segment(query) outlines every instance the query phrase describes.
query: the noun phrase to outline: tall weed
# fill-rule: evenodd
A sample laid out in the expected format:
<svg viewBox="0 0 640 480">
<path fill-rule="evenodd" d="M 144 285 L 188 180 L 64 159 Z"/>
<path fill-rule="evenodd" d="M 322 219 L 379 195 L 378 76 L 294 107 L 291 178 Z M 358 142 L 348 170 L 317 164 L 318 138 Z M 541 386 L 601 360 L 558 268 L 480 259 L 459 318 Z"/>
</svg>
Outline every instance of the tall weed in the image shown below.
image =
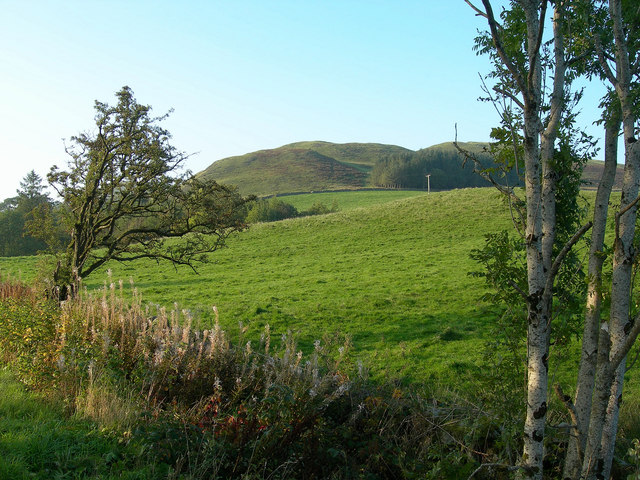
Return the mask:
<svg viewBox="0 0 640 480">
<path fill-rule="evenodd" d="M 47 301 L 25 287 L 0 287 L 0 353 L 4 362 L 13 364 L 24 382 L 60 394 L 69 410 L 92 418 L 121 432 L 123 441 L 178 478 L 458 478 L 473 471 L 479 461 L 501 455 L 487 448 L 486 437 L 490 420 L 481 408 L 457 398 L 434 400 L 437 396 L 414 393 L 395 384 L 373 384 L 368 380 L 366 368 L 350 360 L 350 339 L 325 338 L 317 340 L 305 356 L 290 333 L 272 340 L 268 324 L 259 342 L 246 340 L 242 326 L 232 340 L 217 322 L 210 330 L 199 330 L 189 311 L 145 305 L 133 284 L 129 300 L 125 300 L 124 283 L 109 280 L 98 294 L 83 293 L 61 305 Z"/>
</svg>

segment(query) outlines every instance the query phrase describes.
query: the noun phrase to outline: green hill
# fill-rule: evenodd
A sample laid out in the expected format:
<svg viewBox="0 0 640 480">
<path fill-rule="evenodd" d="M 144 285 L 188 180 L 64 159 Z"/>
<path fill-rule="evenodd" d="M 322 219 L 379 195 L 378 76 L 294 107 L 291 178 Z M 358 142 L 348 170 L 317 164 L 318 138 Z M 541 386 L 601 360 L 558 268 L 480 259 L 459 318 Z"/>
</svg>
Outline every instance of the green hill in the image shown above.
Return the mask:
<svg viewBox="0 0 640 480">
<path fill-rule="evenodd" d="M 303 192 L 361 188 L 368 185 L 369 172 L 375 163 L 384 156 L 402 153 L 411 153 L 411 150 L 396 146 L 368 143 L 356 143 L 338 144 L 327 142 L 313 141 L 315 142 L 299 142 L 273 149 L 259 151 L 216 161 L 197 175 L 207 178 L 213 178 L 219 182 L 238 186 L 243 194 L 269 195 L 280 193 Z"/>
<path fill-rule="evenodd" d="M 473 173 L 470 165 L 463 169 L 460 155 L 452 142 L 446 142 L 415 151 L 398 146 L 373 143 L 348 143 L 342 144 L 320 141 L 306 141 L 294 143 L 273 149 L 259 151 L 216 161 L 197 175 L 207 178 L 212 178 L 221 183 L 236 185 L 243 194 L 269 195 L 286 193 L 360 189 L 373 186 L 392 186 L 404 188 L 426 188 L 424 179 L 426 173 L 431 173 L 432 189 L 460 188 L 486 185 Z M 592 161 L 585 167 L 584 178 L 586 188 L 595 188 L 604 162 Z M 483 142 L 459 142 L 462 148 L 476 154 L 485 154 L 487 144 Z M 384 162 L 395 163 L 395 173 L 380 174 Z M 623 166 L 619 165 L 615 188 L 619 188 Z M 421 159 L 427 162 L 419 165 Z M 397 177 L 404 177 L 400 182 Z"/>
<path fill-rule="evenodd" d="M 477 267 L 469 257 L 470 250 L 482 246 L 484 234 L 509 226 L 508 213 L 492 189 L 470 189 L 435 193 L 359 191 L 289 197 L 299 205 L 316 201 L 327 202 L 326 194 L 335 199 L 340 209 L 337 213 L 254 225 L 247 231 L 233 237 L 226 248 L 212 254 L 212 263 L 201 266 L 198 276 L 188 269 L 150 261 L 138 261 L 127 264 L 109 263 L 114 280 L 123 279 L 127 288 L 130 277 L 147 301 L 172 307 L 174 302 L 193 311 L 209 327 L 213 319 L 212 305 L 217 305 L 223 328 L 236 332 L 239 321 L 249 327 L 248 338 L 258 339 L 268 323 L 275 339 L 289 331 L 298 333 L 301 349 L 310 350 L 315 340 L 334 333 L 350 335 L 357 355 L 368 363 L 376 375 L 403 375 L 423 382 L 429 377 L 453 380 L 459 369 L 472 368 L 481 361 L 488 313 L 480 298 L 484 290 L 483 281 L 466 274 Z M 36 257 L 0 258 L 0 276 L 22 270 L 27 279 L 28 263 L 36 265 Z M 86 280 L 88 288 L 101 288 L 106 277 L 106 268 Z M 398 194 L 414 194 L 411 198 L 395 200 Z"/>
</svg>

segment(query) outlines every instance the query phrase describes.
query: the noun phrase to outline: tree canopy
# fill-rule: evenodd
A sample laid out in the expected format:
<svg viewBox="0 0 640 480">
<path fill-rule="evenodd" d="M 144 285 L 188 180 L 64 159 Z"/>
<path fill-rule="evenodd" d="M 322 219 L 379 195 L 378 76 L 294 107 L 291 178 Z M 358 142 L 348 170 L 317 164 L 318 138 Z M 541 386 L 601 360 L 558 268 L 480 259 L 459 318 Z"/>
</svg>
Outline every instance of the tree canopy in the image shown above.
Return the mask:
<svg viewBox="0 0 640 480">
<path fill-rule="evenodd" d="M 70 233 L 70 241 L 54 275 L 55 284 L 60 287 L 79 277 L 86 277 L 110 260 L 127 261 L 143 258 L 153 258 L 195 268 L 197 263 L 207 261 L 207 254 L 223 246 L 228 235 L 245 227 L 243 219 L 246 199 L 242 198 L 234 188 L 221 185 L 212 180 L 202 181 L 181 170 L 188 155 L 179 151 L 170 143 L 171 134 L 159 124 L 169 115 L 151 116 L 151 107 L 137 103 L 130 87 L 124 87 L 116 93 L 117 105 L 95 101 L 95 130 L 71 137 L 70 142 L 65 148 L 69 158 L 66 171 L 54 165 L 48 175 L 49 182 L 65 203 L 64 220 Z"/>
<path fill-rule="evenodd" d="M 46 242 L 29 232 L 28 226 L 35 210 L 51 208 L 55 205 L 46 192 L 46 188 L 42 183 L 42 178 L 32 170 L 20 181 L 20 187 L 17 191 L 17 196 L 6 199 L 0 204 L 0 256 L 13 256 L 32 255 L 47 248 Z"/>
<path fill-rule="evenodd" d="M 640 145 L 636 139 L 640 115 L 637 103 L 640 75 L 637 36 L 640 12 L 636 2 L 617 0 L 602 1 L 577 0 L 571 1 L 513 0 L 496 16 L 489 0 L 482 0 L 481 8 L 466 0 L 476 13 L 487 19 L 488 31 L 478 37 L 476 49 L 490 58 L 493 68 L 487 79 L 486 94 L 501 113 L 501 124 L 491 134 L 502 145 L 512 144 L 514 164 L 523 166 L 525 184 L 523 199 L 509 187 L 493 182 L 509 199 L 518 235 L 513 239 L 493 235 L 484 251 L 476 256 L 490 269 L 486 274 L 498 291 L 494 297 L 513 303 L 517 297 L 526 310 L 526 320 L 519 324 L 526 332 L 526 416 L 523 427 L 523 451 L 519 465 L 521 478 L 542 479 L 545 475 L 545 440 L 548 432 L 547 416 L 552 400 L 549 395 L 551 348 L 565 326 L 560 312 L 568 306 L 567 298 L 580 299 L 582 303 L 571 305 L 570 310 L 584 317 L 581 356 L 574 397 L 565 395 L 559 383 L 555 391 L 568 413 L 567 448 L 562 478 L 610 478 L 623 384 L 626 356 L 640 332 L 640 316 L 630 317 L 637 300 L 634 280 L 637 269 L 636 223 L 640 180 Z M 586 214 L 577 201 L 580 171 L 591 142 L 576 126 L 576 105 L 582 95 L 572 82 L 579 76 L 599 77 L 609 84 L 609 92 L 602 102 L 605 131 L 605 169 L 597 192 L 592 221 L 586 222 Z M 622 127 L 625 149 L 625 172 L 620 202 L 616 208 L 613 238 L 609 245 L 605 242 L 607 213 L 615 171 L 617 139 Z M 591 228 L 587 274 L 571 251 Z M 604 283 L 603 261 L 610 261 L 610 284 Z M 605 293 L 611 301 L 604 306 Z"/>
</svg>

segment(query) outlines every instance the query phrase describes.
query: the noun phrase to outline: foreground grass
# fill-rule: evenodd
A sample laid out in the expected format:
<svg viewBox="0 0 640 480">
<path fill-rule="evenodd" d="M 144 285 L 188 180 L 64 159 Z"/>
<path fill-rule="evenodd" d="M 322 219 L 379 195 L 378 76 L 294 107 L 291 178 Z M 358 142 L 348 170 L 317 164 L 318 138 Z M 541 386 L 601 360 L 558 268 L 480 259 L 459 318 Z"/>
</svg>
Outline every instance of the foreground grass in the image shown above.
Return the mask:
<svg viewBox="0 0 640 480">
<path fill-rule="evenodd" d="M 165 478 L 167 471 L 150 464 L 144 466 L 144 459 L 137 458 L 136 452 L 123 446 L 114 435 L 99 430 L 93 422 L 67 417 L 62 404 L 46 400 L 43 396 L 27 391 L 7 369 L 0 369 L 0 453 L 0 478 L 9 480 L 34 479 L 48 480 L 53 479 L 144 479 Z"/>
</svg>

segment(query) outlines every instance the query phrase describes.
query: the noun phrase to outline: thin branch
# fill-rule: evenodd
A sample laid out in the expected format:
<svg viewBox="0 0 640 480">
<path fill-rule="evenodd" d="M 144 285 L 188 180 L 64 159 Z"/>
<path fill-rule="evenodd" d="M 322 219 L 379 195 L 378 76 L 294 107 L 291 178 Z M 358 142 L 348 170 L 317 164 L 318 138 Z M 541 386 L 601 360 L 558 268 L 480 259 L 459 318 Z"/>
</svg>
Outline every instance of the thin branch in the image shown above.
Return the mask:
<svg viewBox="0 0 640 480">
<path fill-rule="evenodd" d="M 639 196 L 634 200 L 628 204 L 622 209 L 615 214 L 615 238 L 616 240 L 620 238 L 619 230 L 620 224 L 619 226 L 620 218 L 626 213 L 637 204 L 640 200 L 640 196 Z"/>
<path fill-rule="evenodd" d="M 477 16 L 481 16 L 485 18 L 487 18 L 487 13 L 481 10 L 473 4 L 469 0 L 465 0 L 465 4 L 466 3 L 475 11 Z"/>
<path fill-rule="evenodd" d="M 524 110 L 524 104 L 513 94 L 509 92 L 502 88 L 495 86 L 497 87 L 493 87 L 493 90 L 498 93 L 506 97 L 507 97 L 516 103 L 520 108 Z"/>
<path fill-rule="evenodd" d="M 544 32 L 544 17 L 546 14 L 547 3 L 546 0 L 542 2 L 542 8 L 540 14 L 540 18 L 538 21 L 538 33 L 536 39 L 536 44 L 534 50 L 534 54 L 530 60 L 529 67 L 529 72 L 527 78 L 527 82 L 528 86 L 531 86 L 533 82 L 533 76 L 536 70 L 535 67 L 535 63 L 538 58 L 543 36 Z"/>
<path fill-rule="evenodd" d="M 486 11 L 486 17 L 488 21 L 494 45 L 500 58 L 514 78 L 521 92 L 522 92 L 526 99 L 529 99 L 529 93 L 524 79 L 508 55 L 500 39 L 500 35 L 498 29 L 498 24 L 495 19 L 491 5 L 489 0 L 482 0 L 484 6 Z"/>
<path fill-rule="evenodd" d="M 632 201 L 632 202 L 625 206 L 625 208 L 616 213 L 616 218 L 617 220 L 630 210 L 630 209 L 640 201 L 640 196 L 637 197 L 637 198 Z"/>
<path fill-rule="evenodd" d="M 556 257 L 551 267 L 545 287 L 545 292 L 551 292 L 555 278 L 564 259 L 571 249 L 589 229 L 593 226 L 593 222 L 590 221 L 580 228 L 563 247 Z"/>
<path fill-rule="evenodd" d="M 525 224 L 524 213 L 516 206 L 522 202 L 521 199 L 514 193 L 512 187 L 505 186 L 496 181 L 492 176 L 484 171 L 482 163 L 473 153 L 466 150 L 459 146 L 457 138 L 457 124 L 455 124 L 455 139 L 453 143 L 458 152 L 463 155 L 465 159 L 462 166 L 467 160 L 471 160 L 474 165 L 474 172 L 478 174 L 509 199 L 510 206 L 515 205 L 521 224 Z M 517 225 L 512 214 L 512 219 L 517 229 Z"/>
<path fill-rule="evenodd" d="M 637 338 L 640 333 L 640 313 L 634 319 L 634 324 L 625 341 L 622 347 L 614 356 L 611 360 L 609 365 L 611 372 L 615 371 L 622 361 L 626 356 L 629 352 L 633 346 Z"/>
<path fill-rule="evenodd" d="M 593 35 L 592 37 L 596 50 L 598 57 L 599 62 L 604 74 L 612 85 L 617 88 L 618 82 L 607 61 L 603 47 L 600 39 L 598 35 Z"/>
<path fill-rule="evenodd" d="M 554 387 L 557 396 L 567 409 L 571 418 L 572 424 L 570 428 L 574 430 L 576 436 L 579 437 L 581 428 L 577 413 L 575 406 L 571 400 L 570 396 L 564 394 L 563 390 L 559 384 L 555 384 Z M 580 445 L 578 445 L 579 453 L 579 457 L 582 458 L 583 454 L 581 450 Z"/>
<path fill-rule="evenodd" d="M 521 295 L 521 296 L 525 301 L 529 301 L 529 297 L 512 279 L 507 280 L 509 283 L 516 292 Z"/>
</svg>

